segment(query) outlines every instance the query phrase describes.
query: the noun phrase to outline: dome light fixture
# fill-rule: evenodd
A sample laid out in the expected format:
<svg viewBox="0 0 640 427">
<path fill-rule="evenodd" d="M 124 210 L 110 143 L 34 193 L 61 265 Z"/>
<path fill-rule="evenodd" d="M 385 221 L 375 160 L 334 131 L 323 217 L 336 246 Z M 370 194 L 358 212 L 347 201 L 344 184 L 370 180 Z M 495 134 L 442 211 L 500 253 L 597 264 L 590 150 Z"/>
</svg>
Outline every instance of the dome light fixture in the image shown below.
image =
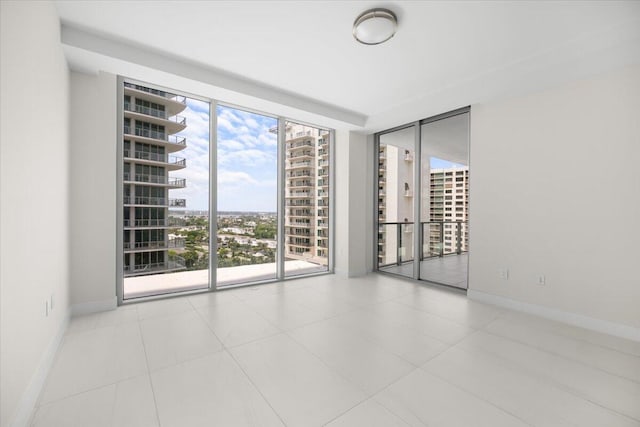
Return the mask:
<svg viewBox="0 0 640 427">
<path fill-rule="evenodd" d="M 364 12 L 357 17 L 353 25 L 353 36 L 359 42 L 366 45 L 375 45 L 383 43 L 393 37 L 396 31 L 397 25 L 397 19 L 395 14 L 388 9 L 376 8 Z"/>
</svg>

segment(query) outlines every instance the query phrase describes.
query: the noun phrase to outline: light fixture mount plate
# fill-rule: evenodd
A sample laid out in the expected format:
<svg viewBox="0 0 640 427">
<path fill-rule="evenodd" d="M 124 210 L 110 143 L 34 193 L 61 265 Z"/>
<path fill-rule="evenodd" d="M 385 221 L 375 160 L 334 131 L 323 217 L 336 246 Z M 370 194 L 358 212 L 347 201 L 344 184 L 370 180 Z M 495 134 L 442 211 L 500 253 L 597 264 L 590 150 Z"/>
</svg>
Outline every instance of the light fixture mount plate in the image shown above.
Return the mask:
<svg viewBox="0 0 640 427">
<path fill-rule="evenodd" d="M 379 8 L 373 8 L 365 11 L 356 18 L 353 25 L 353 36 L 359 42 L 366 45 L 375 45 L 383 43 L 393 37 L 397 28 L 397 17 L 393 12 L 387 9 Z"/>
</svg>

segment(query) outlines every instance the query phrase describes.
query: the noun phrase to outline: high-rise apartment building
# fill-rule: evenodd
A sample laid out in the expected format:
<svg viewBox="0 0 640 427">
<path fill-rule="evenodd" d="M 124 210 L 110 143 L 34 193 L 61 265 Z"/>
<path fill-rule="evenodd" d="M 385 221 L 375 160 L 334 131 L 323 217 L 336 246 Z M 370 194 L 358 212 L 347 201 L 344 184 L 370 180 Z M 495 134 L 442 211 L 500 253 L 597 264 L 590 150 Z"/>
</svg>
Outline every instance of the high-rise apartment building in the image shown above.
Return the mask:
<svg viewBox="0 0 640 427">
<path fill-rule="evenodd" d="M 468 239 L 468 207 L 469 185 L 469 171 L 467 166 L 458 168 L 431 169 L 430 173 L 429 214 L 430 218 L 429 249 L 431 255 L 437 255 L 467 251 Z"/>
<path fill-rule="evenodd" d="M 412 188 L 413 182 L 413 166 L 414 156 L 412 151 L 394 145 L 380 144 L 378 156 L 378 213 L 379 223 L 392 223 L 381 228 L 378 240 L 378 255 L 379 265 L 385 265 L 397 262 L 398 254 L 403 259 L 407 260 L 412 258 L 413 250 L 413 224 L 400 224 L 413 222 L 414 193 Z"/>
<path fill-rule="evenodd" d="M 285 126 L 285 139 L 286 155 L 285 168 L 286 172 L 285 195 L 285 257 L 291 259 L 300 259 L 323 265 L 328 265 L 328 246 L 329 236 L 328 232 L 329 210 L 329 132 L 318 128 L 287 122 Z"/>
<path fill-rule="evenodd" d="M 173 177 L 170 173 L 187 167 L 185 159 L 172 155 L 186 148 L 186 138 L 174 136 L 186 128 L 186 118 L 177 115 L 186 108 L 186 98 L 169 93 L 125 82 L 124 91 L 123 168 L 124 222 L 124 277 L 181 270 L 185 268 L 184 260 L 170 251 L 184 246 L 184 239 L 170 238 L 169 233 L 172 227 L 168 214 L 170 207 L 186 207 L 185 199 L 169 199 L 169 190 L 186 187 L 185 179 Z"/>
<path fill-rule="evenodd" d="M 381 225 L 378 232 L 378 265 L 383 266 L 397 263 L 400 256 L 400 261 L 408 261 L 413 259 L 413 240 L 415 235 L 413 221 L 414 191 L 411 187 L 413 183 L 413 168 L 414 154 L 412 150 L 392 145 L 380 144 L 378 155 L 378 220 Z M 441 169 L 430 169 L 430 163 L 421 164 L 421 175 L 423 180 L 420 230 L 423 235 L 422 250 L 425 257 L 442 255 L 467 251 L 468 233 L 468 216 L 469 172 L 467 166 Z"/>
</svg>

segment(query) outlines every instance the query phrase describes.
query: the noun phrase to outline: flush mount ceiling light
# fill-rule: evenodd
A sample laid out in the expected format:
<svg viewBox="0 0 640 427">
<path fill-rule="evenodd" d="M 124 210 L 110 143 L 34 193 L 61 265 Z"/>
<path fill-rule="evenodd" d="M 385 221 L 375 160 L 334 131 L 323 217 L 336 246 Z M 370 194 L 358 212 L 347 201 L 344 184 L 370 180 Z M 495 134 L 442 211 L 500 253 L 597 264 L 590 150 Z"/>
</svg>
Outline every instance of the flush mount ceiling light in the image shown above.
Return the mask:
<svg viewBox="0 0 640 427">
<path fill-rule="evenodd" d="M 383 43 L 393 37 L 396 31 L 397 25 L 397 19 L 394 13 L 386 9 L 377 8 L 368 10 L 359 15 L 353 25 L 353 36 L 359 42 L 368 45 L 374 45 Z"/>
</svg>

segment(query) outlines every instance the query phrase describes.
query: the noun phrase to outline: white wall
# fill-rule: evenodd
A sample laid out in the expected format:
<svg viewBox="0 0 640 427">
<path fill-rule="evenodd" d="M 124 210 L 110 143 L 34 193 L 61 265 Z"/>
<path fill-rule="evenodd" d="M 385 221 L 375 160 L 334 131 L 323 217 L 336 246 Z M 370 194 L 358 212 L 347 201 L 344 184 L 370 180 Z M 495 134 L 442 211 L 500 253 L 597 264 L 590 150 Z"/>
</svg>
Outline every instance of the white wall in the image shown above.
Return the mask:
<svg viewBox="0 0 640 427">
<path fill-rule="evenodd" d="M 89 75 L 71 72 L 71 185 L 71 260 L 71 302 L 74 306 L 74 312 L 96 311 L 116 307 L 116 243 L 117 229 L 116 208 L 119 204 L 116 200 L 117 130 L 117 79 L 115 75 L 104 73 Z"/>
<path fill-rule="evenodd" d="M 533 95 L 484 105 L 473 105 L 471 115 L 470 290 L 577 315 L 577 319 L 602 321 L 625 327 L 640 329 L 640 65 Z M 509 268 L 509 280 L 499 280 L 498 271 L 502 268 Z M 538 275 L 546 275 L 546 285 L 537 285 Z"/>
<path fill-rule="evenodd" d="M 69 296 L 69 241 L 68 237 L 69 135 L 69 73 L 59 41 L 59 23 L 54 6 L 48 2 L 4 2 L 0 3 L 1 29 L 0 91 L 1 189 L 0 226 L 1 230 L 0 303 L 1 314 L 0 347 L 0 426 L 24 425 L 34 404 L 60 337 L 66 326 Z M 45 310 L 45 302 L 53 296 L 54 307 L 47 317 Z"/>
<path fill-rule="evenodd" d="M 372 230 L 372 202 L 373 186 L 371 162 L 373 158 L 372 145 L 367 143 L 366 135 L 351 131 L 337 130 L 336 134 L 335 155 L 335 244 L 335 272 L 350 277 L 362 275 L 371 270 L 371 263 L 372 254 L 370 245 Z"/>
</svg>

